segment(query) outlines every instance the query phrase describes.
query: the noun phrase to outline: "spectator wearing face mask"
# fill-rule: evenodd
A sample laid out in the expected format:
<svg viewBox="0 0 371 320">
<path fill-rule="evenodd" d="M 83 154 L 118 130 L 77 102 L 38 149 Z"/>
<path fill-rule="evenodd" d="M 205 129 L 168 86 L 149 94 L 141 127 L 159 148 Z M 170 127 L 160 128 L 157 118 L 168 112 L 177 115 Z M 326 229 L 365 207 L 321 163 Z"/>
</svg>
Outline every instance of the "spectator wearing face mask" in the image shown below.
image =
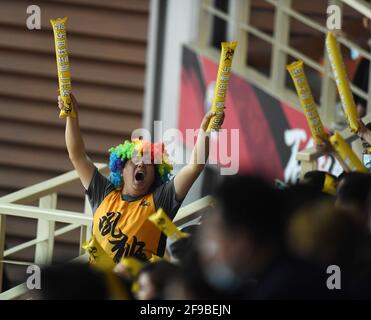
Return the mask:
<svg viewBox="0 0 371 320">
<path fill-rule="evenodd" d="M 286 216 L 283 203 L 284 195 L 259 177 L 249 176 L 226 177 L 216 192 L 217 206 L 210 219 L 204 223 L 202 238 L 200 242 L 200 260 L 206 278 L 209 284 L 221 290 L 228 292 L 245 290 L 246 296 L 243 298 L 258 299 L 297 299 L 326 298 L 328 290 L 326 286 L 326 274 L 314 265 L 304 262 L 288 253 L 285 239 L 286 221 Z"/>
</svg>

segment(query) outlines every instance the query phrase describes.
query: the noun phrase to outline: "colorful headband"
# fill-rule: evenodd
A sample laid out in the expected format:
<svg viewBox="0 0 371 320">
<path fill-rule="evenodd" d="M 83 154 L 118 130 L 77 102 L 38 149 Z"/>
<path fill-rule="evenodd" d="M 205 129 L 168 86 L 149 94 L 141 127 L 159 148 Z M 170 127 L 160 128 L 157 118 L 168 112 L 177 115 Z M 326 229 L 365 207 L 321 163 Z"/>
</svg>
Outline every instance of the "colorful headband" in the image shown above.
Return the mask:
<svg viewBox="0 0 371 320">
<path fill-rule="evenodd" d="M 173 167 L 169 159 L 163 143 L 157 143 L 153 144 L 147 141 L 140 139 L 134 139 L 131 141 L 127 140 L 123 143 L 109 149 L 110 154 L 109 163 L 110 174 L 108 178 L 115 187 L 120 187 L 123 183 L 123 178 L 121 174 L 127 160 L 131 160 L 132 158 L 137 156 L 142 157 L 144 163 L 153 163 L 155 166 L 162 183 L 169 181 Z"/>
</svg>

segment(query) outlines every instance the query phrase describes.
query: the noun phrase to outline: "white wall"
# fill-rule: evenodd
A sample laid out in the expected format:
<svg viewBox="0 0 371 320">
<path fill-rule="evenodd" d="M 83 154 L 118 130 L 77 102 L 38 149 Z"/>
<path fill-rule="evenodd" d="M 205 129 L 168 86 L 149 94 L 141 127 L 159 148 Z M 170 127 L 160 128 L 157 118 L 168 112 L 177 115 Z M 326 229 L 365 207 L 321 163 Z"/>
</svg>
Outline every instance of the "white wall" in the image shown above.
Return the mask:
<svg viewBox="0 0 371 320">
<path fill-rule="evenodd" d="M 182 54 L 182 45 L 185 43 L 195 42 L 198 28 L 198 17 L 200 0 L 168 0 L 166 16 L 166 28 L 164 54 L 163 75 L 162 79 L 160 109 L 160 118 L 163 123 L 163 130 L 177 128 L 178 122 L 178 115 L 181 62 Z M 186 204 L 199 198 L 201 194 L 201 176 L 194 185 L 183 203 Z M 175 167 L 175 172 L 179 168 Z"/>
<path fill-rule="evenodd" d="M 161 96 L 161 110 L 160 115 L 164 125 L 164 129 L 177 127 L 178 115 L 177 108 L 179 100 L 179 94 L 180 76 L 181 64 L 182 44 L 195 41 L 195 34 L 197 30 L 199 0 L 168 0 L 168 4 L 166 16 L 166 29 L 165 40 L 164 59 L 163 78 Z"/>
</svg>

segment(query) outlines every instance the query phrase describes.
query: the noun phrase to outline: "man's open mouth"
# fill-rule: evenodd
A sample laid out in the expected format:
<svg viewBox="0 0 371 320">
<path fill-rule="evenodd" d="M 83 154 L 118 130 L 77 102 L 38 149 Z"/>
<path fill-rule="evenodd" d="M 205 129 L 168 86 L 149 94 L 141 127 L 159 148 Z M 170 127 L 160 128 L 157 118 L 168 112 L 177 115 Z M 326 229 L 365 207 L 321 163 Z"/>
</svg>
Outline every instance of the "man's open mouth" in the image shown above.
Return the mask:
<svg viewBox="0 0 371 320">
<path fill-rule="evenodd" d="M 144 172 L 140 171 L 139 171 L 135 173 L 135 180 L 139 182 L 142 182 L 144 180 L 145 176 Z"/>
</svg>

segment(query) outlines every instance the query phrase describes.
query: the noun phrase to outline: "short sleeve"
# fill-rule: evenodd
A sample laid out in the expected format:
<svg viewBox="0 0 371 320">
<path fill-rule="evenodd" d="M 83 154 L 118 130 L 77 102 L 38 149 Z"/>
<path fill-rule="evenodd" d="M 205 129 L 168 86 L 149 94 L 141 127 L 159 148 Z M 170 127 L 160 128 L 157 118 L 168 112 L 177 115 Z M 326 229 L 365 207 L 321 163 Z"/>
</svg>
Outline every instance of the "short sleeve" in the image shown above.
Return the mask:
<svg viewBox="0 0 371 320">
<path fill-rule="evenodd" d="M 104 199 L 109 193 L 115 189 L 114 185 L 105 177 L 99 172 L 97 168 L 96 168 L 91 181 L 89 185 L 88 190 L 86 190 L 86 193 L 88 197 L 88 199 L 92 208 L 93 213 L 96 213 L 95 212 Z"/>
<path fill-rule="evenodd" d="M 174 182 L 173 178 L 172 180 L 168 182 L 163 184 L 156 188 L 153 194 L 154 196 L 154 201 L 156 209 L 162 208 L 172 220 L 175 216 L 181 205 L 182 201 L 177 201 L 176 198 L 174 183 Z"/>
</svg>

